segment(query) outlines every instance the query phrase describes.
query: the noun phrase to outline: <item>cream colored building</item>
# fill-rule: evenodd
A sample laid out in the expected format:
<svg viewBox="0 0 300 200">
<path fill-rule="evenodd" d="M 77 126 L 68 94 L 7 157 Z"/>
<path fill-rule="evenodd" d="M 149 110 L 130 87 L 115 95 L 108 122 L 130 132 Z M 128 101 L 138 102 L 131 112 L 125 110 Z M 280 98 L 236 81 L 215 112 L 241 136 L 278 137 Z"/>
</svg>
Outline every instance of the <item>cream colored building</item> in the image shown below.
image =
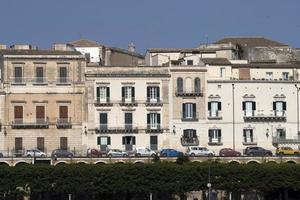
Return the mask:
<svg viewBox="0 0 300 200">
<path fill-rule="evenodd" d="M 88 101 L 86 106 L 87 122 L 85 128 L 87 132 L 83 141 L 87 148 L 99 148 L 103 150 L 110 148 L 124 149 L 130 151 L 137 147 L 148 147 L 154 150 L 170 146 L 169 139 L 170 135 L 169 126 L 169 88 L 170 76 L 168 68 L 164 67 L 149 67 L 145 66 L 137 67 L 101 66 L 88 66 L 86 73 L 86 98 Z"/>
<path fill-rule="evenodd" d="M 4 117 L 2 120 L 2 127 L 1 142 L 3 138 L 4 144 L 0 150 L 10 155 L 22 153 L 24 150 L 37 148 L 50 154 L 52 150 L 59 148 L 63 149 L 67 149 L 81 153 L 82 141 L 82 123 L 84 119 L 83 101 L 84 85 L 85 57 L 78 52 L 73 51 L 37 50 L 28 45 L 15 45 L 13 48 L 0 50 L 1 85 L 4 95 L 4 109 Z"/>
</svg>

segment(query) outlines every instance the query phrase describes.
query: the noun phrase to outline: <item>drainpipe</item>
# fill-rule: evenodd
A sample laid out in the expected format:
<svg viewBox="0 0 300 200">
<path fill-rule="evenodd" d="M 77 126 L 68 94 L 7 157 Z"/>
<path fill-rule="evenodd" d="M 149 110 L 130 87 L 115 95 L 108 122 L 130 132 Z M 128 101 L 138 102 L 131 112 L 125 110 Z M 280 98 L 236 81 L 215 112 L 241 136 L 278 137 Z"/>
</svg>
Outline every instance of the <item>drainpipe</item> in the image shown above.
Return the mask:
<svg viewBox="0 0 300 200">
<path fill-rule="evenodd" d="M 232 120 L 233 136 L 233 150 L 235 150 L 235 113 L 234 98 L 234 92 L 235 88 L 233 83 L 232 85 Z"/>
<path fill-rule="evenodd" d="M 295 85 L 297 92 L 297 131 L 298 141 L 299 139 L 299 88 L 296 83 Z"/>
</svg>

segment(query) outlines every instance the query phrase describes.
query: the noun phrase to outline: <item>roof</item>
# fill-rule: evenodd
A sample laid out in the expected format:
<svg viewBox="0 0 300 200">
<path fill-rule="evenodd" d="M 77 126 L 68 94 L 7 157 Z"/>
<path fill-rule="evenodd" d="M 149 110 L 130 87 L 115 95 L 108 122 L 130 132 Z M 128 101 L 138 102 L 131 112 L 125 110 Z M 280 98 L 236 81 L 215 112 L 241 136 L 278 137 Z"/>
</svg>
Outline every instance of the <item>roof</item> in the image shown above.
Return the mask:
<svg viewBox="0 0 300 200">
<path fill-rule="evenodd" d="M 180 53 L 179 52 L 188 50 L 190 49 L 184 48 L 150 48 L 146 50 L 151 53 L 178 53 L 176 52 Z"/>
<path fill-rule="evenodd" d="M 224 58 L 201 58 L 202 62 L 206 63 L 204 64 L 215 65 L 231 65 L 231 63 L 228 59 Z"/>
<path fill-rule="evenodd" d="M 100 47 L 104 45 L 101 45 L 95 41 L 90 40 L 86 39 L 81 39 L 74 41 L 68 43 L 74 46 L 75 47 Z"/>
<path fill-rule="evenodd" d="M 235 68 L 278 68 L 283 69 L 288 68 L 286 69 L 295 68 L 300 68 L 300 63 L 251 63 L 249 64 L 232 64 L 232 67 Z"/>
<path fill-rule="evenodd" d="M 285 44 L 269 39 L 262 37 L 228 37 L 224 38 L 215 42 L 215 44 L 219 44 L 230 43 L 243 45 L 252 46 L 270 46 L 274 47 L 279 46 L 287 46 L 289 45 Z"/>
<path fill-rule="evenodd" d="M 4 50 L 0 50 L 0 55 L 81 55 L 81 53 L 76 51 L 63 51 L 45 50 L 20 50 L 10 49 L 6 49 Z"/>
<path fill-rule="evenodd" d="M 115 47 L 107 47 L 107 48 L 112 50 L 115 51 L 126 54 L 131 55 L 137 57 L 144 58 L 144 55 L 140 54 L 136 52 L 132 52 L 125 49 L 123 49 Z"/>
</svg>

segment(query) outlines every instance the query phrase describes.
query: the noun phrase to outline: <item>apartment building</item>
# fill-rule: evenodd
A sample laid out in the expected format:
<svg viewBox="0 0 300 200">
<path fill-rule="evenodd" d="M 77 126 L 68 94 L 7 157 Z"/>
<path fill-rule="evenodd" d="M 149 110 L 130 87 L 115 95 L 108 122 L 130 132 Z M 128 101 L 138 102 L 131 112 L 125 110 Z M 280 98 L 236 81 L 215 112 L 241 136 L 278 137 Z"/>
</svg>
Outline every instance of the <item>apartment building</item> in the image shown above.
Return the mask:
<svg viewBox="0 0 300 200">
<path fill-rule="evenodd" d="M 84 120 L 83 100 L 84 88 L 85 57 L 78 52 L 73 51 L 39 50 L 29 45 L 14 45 L 13 47 L 0 50 L 1 86 L 1 108 L 3 109 L 2 116 L 2 128 L 1 141 L 5 141 L 0 150 L 8 155 L 21 153 L 28 149 L 37 148 L 50 154 L 52 150 L 57 148 L 74 150 L 80 152 L 82 144 L 82 124 Z"/>
<path fill-rule="evenodd" d="M 170 134 L 169 127 L 169 90 L 170 74 L 167 67 L 139 66 L 130 67 L 110 66 L 103 66 L 101 67 L 92 65 L 87 67 L 86 75 L 86 95 L 85 97 L 88 101 L 86 106 L 87 122 L 85 126 L 85 136 L 83 143 L 88 148 L 99 148 L 102 150 L 109 148 L 117 148 L 132 151 L 136 147 L 146 147 L 157 150 L 163 147 L 168 147 Z"/>
</svg>

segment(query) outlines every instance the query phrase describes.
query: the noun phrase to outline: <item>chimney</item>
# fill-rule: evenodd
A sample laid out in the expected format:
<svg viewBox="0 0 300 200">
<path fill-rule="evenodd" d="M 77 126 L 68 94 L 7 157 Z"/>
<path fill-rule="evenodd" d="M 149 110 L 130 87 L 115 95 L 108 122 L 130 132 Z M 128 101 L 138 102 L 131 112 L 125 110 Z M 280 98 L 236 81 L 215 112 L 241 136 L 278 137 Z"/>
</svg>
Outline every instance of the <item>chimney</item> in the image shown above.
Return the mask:
<svg viewBox="0 0 300 200">
<path fill-rule="evenodd" d="M 133 52 L 135 52 L 135 47 L 134 43 L 131 42 L 128 46 L 128 51 Z"/>
</svg>

